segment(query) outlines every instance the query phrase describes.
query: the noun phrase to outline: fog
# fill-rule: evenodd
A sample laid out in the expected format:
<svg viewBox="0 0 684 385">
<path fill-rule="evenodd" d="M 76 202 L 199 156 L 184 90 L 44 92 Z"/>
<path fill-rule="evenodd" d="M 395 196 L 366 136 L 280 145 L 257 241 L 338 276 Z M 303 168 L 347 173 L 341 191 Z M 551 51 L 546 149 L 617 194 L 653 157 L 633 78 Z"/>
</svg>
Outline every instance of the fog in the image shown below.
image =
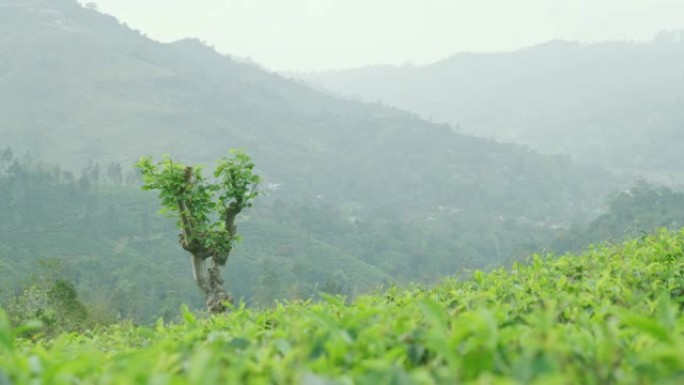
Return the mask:
<svg viewBox="0 0 684 385">
<path fill-rule="evenodd" d="M 502 0 L 467 1 L 461 0 L 231 0 L 168 1 L 164 0 L 95 0 L 98 7 L 156 39 L 170 41 L 188 37 L 198 37 L 224 53 L 250 58 L 270 69 L 292 71 L 339 69 L 374 64 L 428 63 L 462 51 L 478 52 L 512 50 L 554 39 L 563 39 L 590 42 L 610 40 L 648 40 L 662 29 L 676 29 L 684 25 L 684 2 L 677 0 L 522 0 L 518 1 Z"/>
</svg>

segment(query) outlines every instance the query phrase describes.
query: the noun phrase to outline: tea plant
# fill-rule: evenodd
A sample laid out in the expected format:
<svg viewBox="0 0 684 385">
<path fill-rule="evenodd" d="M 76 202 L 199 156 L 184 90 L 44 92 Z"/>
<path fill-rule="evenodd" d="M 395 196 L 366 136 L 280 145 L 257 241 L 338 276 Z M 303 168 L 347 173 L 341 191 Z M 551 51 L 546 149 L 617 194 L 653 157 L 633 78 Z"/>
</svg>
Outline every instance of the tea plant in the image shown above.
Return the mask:
<svg viewBox="0 0 684 385">
<path fill-rule="evenodd" d="M 184 309 L 181 323 L 143 327 L 121 324 L 81 334 L 65 334 L 53 339 L 17 339 L 23 330 L 12 330 L 0 312 L 0 383 L 82 384 L 527 384 L 684 384 L 684 233 L 663 232 L 612 247 L 595 248 L 580 256 L 535 256 L 527 263 L 486 273 L 476 272 L 469 281 L 450 280 L 432 289 L 392 289 L 379 294 L 359 297 L 349 306 L 342 297 L 324 296 L 324 301 L 284 303 L 266 311 L 254 311 L 243 306 L 235 306 L 229 314 L 201 318 Z"/>
</svg>

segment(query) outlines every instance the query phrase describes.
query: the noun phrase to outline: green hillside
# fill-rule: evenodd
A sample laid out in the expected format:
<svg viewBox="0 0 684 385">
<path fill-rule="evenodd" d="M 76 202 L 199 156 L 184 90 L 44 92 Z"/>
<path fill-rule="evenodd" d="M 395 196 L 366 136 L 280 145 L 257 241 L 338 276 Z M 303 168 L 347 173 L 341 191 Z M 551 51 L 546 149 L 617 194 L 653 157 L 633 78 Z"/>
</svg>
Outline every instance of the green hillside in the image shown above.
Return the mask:
<svg viewBox="0 0 684 385">
<path fill-rule="evenodd" d="M 298 75 L 313 84 L 339 94 L 355 96 L 359 100 L 383 102 L 418 114 L 433 121 L 446 122 L 466 133 L 508 142 L 523 143 L 542 153 L 563 153 L 581 161 L 633 172 L 647 172 L 669 183 L 684 183 L 681 165 L 684 159 L 678 145 L 684 140 L 684 100 L 681 95 L 684 81 L 680 63 L 684 60 L 684 31 L 662 31 L 654 40 L 645 42 L 615 41 L 588 44 L 558 40 L 510 52 L 476 53 L 460 53 L 431 64 L 399 67 L 375 66 L 331 72 Z"/>
<path fill-rule="evenodd" d="M 424 218 L 426 212 L 441 207 L 558 222 L 590 218 L 604 195 L 618 187 L 621 181 L 600 169 L 580 167 L 563 158 L 541 156 L 527 149 L 457 134 L 450 126 L 431 124 L 411 114 L 375 104 L 358 103 L 320 93 L 304 85 L 222 55 L 198 41 L 190 39 L 168 44 L 157 43 L 119 23 L 116 19 L 79 6 L 74 0 L 5 0 L 2 10 L 7 22 L 0 24 L 0 52 L 4 52 L 0 72 L 0 134 L 3 148 L 10 145 L 19 155 L 29 149 L 35 158 L 77 172 L 93 161 L 104 167 L 114 161 L 126 169 L 141 156 L 167 153 L 187 163 L 210 163 L 231 148 L 244 148 L 254 159 L 267 184 L 279 185 L 282 199 L 319 197 L 327 202 L 344 206 L 348 215 L 367 217 Z"/>
<path fill-rule="evenodd" d="M 448 114 L 447 125 L 425 120 L 433 116 L 409 105 L 406 112 L 377 100 L 363 102 L 339 97 L 218 51 L 196 38 L 161 44 L 81 0 L 0 0 L 0 385 L 47 384 L 341 384 L 684 384 L 684 194 L 641 181 L 628 189 L 635 168 L 667 176 L 678 169 L 682 100 L 681 37 L 647 44 L 580 45 L 558 42 L 506 55 L 461 55 L 433 66 L 392 69 L 391 90 Z M 151 162 L 164 154 L 175 160 L 156 169 Z M 500 143 L 503 134 L 516 136 L 520 144 Z M 450 120 L 468 110 L 473 121 Z M 163 216 L 160 202 L 179 217 Z M 235 148 L 240 156 L 217 162 Z M 218 171 L 203 179 L 200 170 L 212 171 Z"/>
<path fill-rule="evenodd" d="M 654 185 L 644 181 L 639 181 L 632 188 L 615 194 L 608 200 L 606 209 L 604 213 L 586 224 L 577 224 L 559 234 L 551 244 L 552 249 L 559 252 L 578 251 L 584 249 L 585 245 L 607 242 L 619 243 L 628 238 L 641 236 L 654 231 L 659 228 L 667 228 L 671 230 L 678 230 L 684 227 L 684 193 L 674 191 L 667 187 Z"/>
<path fill-rule="evenodd" d="M 180 303 L 198 306 L 201 302 L 190 276 L 190 261 L 177 242 L 177 231 L 172 222 L 158 213 L 159 204 L 153 194 L 140 191 L 139 186 L 125 184 L 116 168 L 102 172 L 95 164 L 83 171 L 78 178 L 68 171 L 16 159 L 10 151 L 3 151 L 0 166 L 0 254 L 0 304 L 9 304 L 34 284 L 31 277 L 51 276 L 71 282 L 86 305 L 104 313 L 101 317 L 129 319 L 139 322 L 150 322 L 158 316 L 173 318 Z M 315 298 L 320 291 L 354 296 L 390 283 L 435 282 L 440 276 L 476 268 L 489 268 L 509 263 L 549 242 L 557 232 L 541 224 L 447 210 L 429 211 L 430 220 L 423 222 L 347 217 L 343 209 L 317 199 L 285 201 L 266 192 L 238 221 L 239 233 L 244 237 L 226 268 L 226 280 L 229 290 L 252 305 L 267 306 L 277 299 Z M 48 271 L 43 267 L 46 261 L 60 265 L 59 271 Z"/>
<path fill-rule="evenodd" d="M 181 302 L 200 307 L 202 302 L 192 280 L 190 258 L 178 244 L 177 233 L 173 221 L 157 213 L 160 207 L 154 195 L 143 192 L 139 187 L 112 183 L 109 179 L 96 180 L 94 170 L 86 171 L 77 179 L 70 179 L 62 171 L 11 159 L 5 151 L 5 161 L 0 160 L 0 282 L 0 304 L 10 304 L 31 282 L 31 277 L 50 275 L 73 283 L 82 300 L 90 307 L 99 308 L 103 317 L 129 319 L 138 322 L 151 322 L 159 316 L 174 317 Z M 237 298 L 241 298 L 256 306 L 268 306 L 276 299 L 317 297 L 319 291 L 356 295 L 392 281 L 391 276 L 348 251 L 311 236 L 299 228 L 278 223 L 267 216 L 256 216 L 248 210 L 238 221 L 239 232 L 244 239 L 228 263 L 226 274 L 227 285 Z M 47 271 L 42 267 L 46 261 L 58 262 L 59 271 Z"/>
<path fill-rule="evenodd" d="M 170 316 L 180 303 L 197 304 L 196 291 L 188 278 L 188 257 L 179 250 L 172 223 L 157 215 L 154 197 L 141 193 L 131 164 L 141 156 L 168 153 L 188 164 L 210 164 L 230 149 L 243 147 L 253 158 L 264 181 L 258 203 L 239 223 L 245 241 L 229 263 L 226 279 L 231 292 L 253 304 L 267 305 L 275 299 L 315 297 L 319 290 L 357 294 L 390 282 L 434 282 L 442 275 L 509 264 L 553 239 L 558 230 L 599 215 L 604 197 L 627 182 L 600 168 L 580 166 L 561 156 L 543 156 L 527 148 L 463 135 L 449 126 L 428 123 L 415 115 L 377 104 L 365 104 L 338 98 L 221 54 L 194 38 L 168 44 L 157 43 L 109 16 L 81 7 L 75 0 L 1 0 L 0 5 L 0 138 L 0 299 L 6 302 L 30 285 L 31 275 L 41 276 L 39 260 L 60 260 L 62 278 L 74 284 L 84 303 L 104 303 L 107 315 L 147 322 L 159 315 Z"/>
<path fill-rule="evenodd" d="M 82 334 L 67 334 L 43 341 L 33 328 L 12 330 L 0 312 L 0 383 L 70 384 L 75 383 L 124 384 L 242 383 L 247 384 L 455 384 L 679 384 L 684 379 L 684 234 L 663 232 L 609 248 L 596 249 L 579 256 L 550 257 L 536 256 L 527 263 L 485 274 L 477 271 L 469 281 L 450 280 L 432 289 L 393 290 L 358 298 L 349 306 L 339 297 L 326 297 L 324 301 L 285 303 L 272 310 L 254 311 L 237 306 L 230 314 L 204 319 L 184 310 L 182 323 L 174 324 L 159 323 L 154 327 L 134 327 L 125 323 Z M 26 340 L 16 336 L 28 333 L 34 336 Z"/>
<path fill-rule="evenodd" d="M 140 191 L 135 179 L 126 185 L 119 168 L 100 169 L 96 163 L 83 170 L 78 177 L 67 171 L 15 158 L 11 151 L 5 149 L 0 160 L 0 256 L 0 304 L 10 304 L 46 276 L 71 282 L 84 303 L 103 319 L 129 319 L 138 322 L 151 322 L 157 317 L 173 318 L 179 305 L 186 302 L 194 308 L 202 302 L 191 279 L 189 258 L 177 243 L 177 231 L 172 221 L 158 214 L 159 204 L 153 194 Z M 229 261 L 225 276 L 229 291 L 252 306 L 269 306 L 275 300 L 317 298 L 319 291 L 355 296 L 387 284 L 434 283 L 443 275 L 464 274 L 469 270 L 508 265 L 530 253 L 547 248 L 558 234 L 565 234 L 566 244 L 578 249 L 602 239 L 572 237 L 546 223 L 443 208 L 425 213 L 429 220 L 413 221 L 349 217 L 342 208 L 318 199 L 282 200 L 276 191 L 265 191 L 252 208 L 239 218 L 239 231 L 244 240 Z M 61 266 L 55 272 L 44 267 L 46 262 Z M 643 229 L 649 230 L 663 224 L 655 223 Z"/>
</svg>

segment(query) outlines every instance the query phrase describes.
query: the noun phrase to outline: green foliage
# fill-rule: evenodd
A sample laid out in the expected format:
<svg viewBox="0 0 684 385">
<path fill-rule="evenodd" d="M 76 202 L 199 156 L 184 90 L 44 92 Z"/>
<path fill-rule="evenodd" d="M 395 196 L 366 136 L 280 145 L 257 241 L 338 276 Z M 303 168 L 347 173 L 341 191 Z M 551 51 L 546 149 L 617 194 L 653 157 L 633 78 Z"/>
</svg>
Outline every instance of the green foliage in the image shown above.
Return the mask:
<svg viewBox="0 0 684 385">
<path fill-rule="evenodd" d="M 67 171 L 34 163 L 8 155 L 7 162 L 0 160 L 0 236 L 0 304 L 7 309 L 17 293 L 23 292 L 32 275 L 45 271 L 42 260 L 61 260 L 62 266 L 60 278 L 73 283 L 91 318 L 99 322 L 109 323 L 118 319 L 127 319 L 139 323 L 152 323 L 160 316 L 168 320 L 175 319 L 180 303 L 188 303 L 194 310 L 202 303 L 192 280 L 188 280 L 189 264 L 179 263 L 188 257 L 178 246 L 173 222 L 156 214 L 161 205 L 156 197 L 140 190 L 139 185 L 123 186 L 115 182 L 116 178 L 86 184 Z M 307 218 L 287 207 L 281 210 L 260 204 L 240 219 L 241 234 L 246 240 L 231 253 L 231 267 L 225 274 L 227 285 L 236 298 L 243 298 L 251 305 L 265 306 L 277 299 L 309 298 L 315 295 L 331 274 L 341 270 L 350 280 L 348 287 L 355 293 L 365 292 L 392 278 L 365 259 L 365 245 L 351 250 L 354 239 L 335 246 L 317 235 L 326 232 L 350 230 L 335 226 L 345 220 L 338 211 L 320 212 L 319 216 L 331 216 L 327 221 L 315 220 L 318 232 L 311 236 L 304 224 Z M 271 296 L 271 287 L 262 285 L 259 278 L 264 272 L 263 266 L 270 266 L 282 285 L 280 291 Z M 277 222 L 276 217 L 285 214 L 293 221 Z M 262 195 L 262 204 L 270 198 Z"/>
<path fill-rule="evenodd" d="M 84 330 L 92 325 L 86 306 L 82 303 L 73 284 L 67 280 L 59 278 L 47 271 L 43 271 L 41 275 L 34 275 L 21 290 L 18 294 L 9 300 L 7 309 L 10 321 L 13 325 L 17 326 L 36 321 L 40 322 L 41 327 L 36 330 L 48 335 L 54 335 L 62 332 Z M 49 267 L 58 268 L 55 263 L 50 263 Z"/>
<path fill-rule="evenodd" d="M 607 203 L 606 212 L 584 226 L 576 225 L 558 236 L 553 243 L 552 249 L 563 252 L 579 250 L 592 243 L 609 242 L 619 242 L 627 238 L 640 236 L 664 227 L 673 230 L 677 230 L 684 227 L 684 193 L 673 191 L 667 187 L 655 185 L 645 181 L 638 181 L 632 188 L 615 194 Z"/>
<path fill-rule="evenodd" d="M 14 345 L 13 336 L 13 332 L 8 318 L 4 310 L 0 307 L 0 351 L 4 350 L 9 351 L 13 349 Z"/>
<path fill-rule="evenodd" d="M 663 232 L 611 248 L 598 248 L 579 256 L 550 257 L 537 255 L 527 263 L 476 275 L 476 279 L 464 281 L 450 280 L 432 289 L 391 290 L 371 296 L 361 296 L 348 306 L 342 298 L 323 294 L 323 302 L 288 302 L 263 312 L 236 306 L 230 314 L 203 319 L 184 309 L 181 323 L 142 327 L 120 324 L 84 335 L 66 334 L 49 341 L 13 340 L 0 315 L 0 338 L 0 369 L 11 383 L 138 383 L 175 384 L 192 383 L 293 384 L 567 384 L 675 384 L 684 382 L 684 232 L 674 233 Z"/>
<path fill-rule="evenodd" d="M 190 247 L 194 244 L 199 244 L 202 249 L 209 250 L 221 265 L 225 264 L 228 256 L 238 238 L 233 223 L 235 217 L 243 208 L 251 206 L 251 200 L 257 196 L 256 187 L 260 181 L 260 177 L 253 173 L 254 164 L 247 154 L 237 151 L 231 150 L 232 157 L 220 159 L 213 174 L 215 180 L 209 181 L 202 176 L 202 166 L 190 167 L 174 161 L 168 155 L 155 165 L 150 157 L 143 157 L 136 165 L 143 177 L 143 190 L 158 190 L 164 213 L 179 219 L 177 225 L 182 231 L 184 247 Z"/>
<path fill-rule="evenodd" d="M 232 202 L 235 201 L 239 207 L 251 207 L 250 200 L 258 196 L 255 187 L 260 183 L 261 178 L 253 173 L 254 164 L 248 155 L 239 151 L 231 150 L 232 157 L 220 159 L 213 176 L 218 179 L 220 184 L 225 189 L 220 194 L 218 198 L 221 203 L 220 209 L 224 210 L 219 213 L 223 215 Z"/>
</svg>

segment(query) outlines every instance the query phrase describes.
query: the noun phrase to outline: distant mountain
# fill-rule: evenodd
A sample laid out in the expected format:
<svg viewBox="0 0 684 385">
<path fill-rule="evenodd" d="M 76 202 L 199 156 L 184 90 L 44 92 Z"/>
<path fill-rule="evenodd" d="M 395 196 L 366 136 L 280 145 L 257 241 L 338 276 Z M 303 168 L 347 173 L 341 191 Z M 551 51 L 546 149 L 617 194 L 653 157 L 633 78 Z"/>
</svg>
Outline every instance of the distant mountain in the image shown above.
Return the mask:
<svg viewBox="0 0 684 385">
<path fill-rule="evenodd" d="M 168 153 L 187 162 L 209 164 L 232 148 L 242 147 L 253 157 L 263 178 L 263 195 L 237 225 L 246 238 L 226 281 L 241 296 L 263 295 L 259 302 L 286 297 L 284 290 L 309 292 L 327 284 L 332 292 L 362 291 L 387 280 L 427 280 L 465 268 L 500 266 L 552 239 L 557 230 L 598 215 L 605 195 L 626 183 L 600 167 L 575 165 L 568 157 L 540 155 L 527 147 L 464 135 L 448 125 L 429 123 L 414 114 L 376 104 L 360 103 L 319 92 L 306 85 L 222 55 L 195 39 L 166 44 L 155 42 L 106 15 L 82 7 L 72 0 L 0 0 L 0 150 L 9 146 L 21 164 L 30 165 L 55 181 L 68 205 L 45 203 L 45 211 L 31 197 L 50 200 L 51 186 L 40 189 L 17 177 L 11 161 L 0 173 L 16 182 L 0 218 L 0 227 L 13 230 L 0 238 L 1 280 L 11 272 L 30 271 L 36 258 L 54 256 L 74 261 L 77 279 L 83 289 L 99 283 L 94 272 L 110 271 L 109 260 L 116 260 L 116 275 L 102 283 L 102 291 L 126 293 L 143 284 L 147 275 L 154 276 L 152 303 L 179 300 L 170 290 L 184 291 L 188 280 L 175 289 L 158 281 L 187 274 L 188 265 L 176 265 L 182 255 L 168 220 L 154 233 L 143 235 L 154 207 L 128 203 L 141 197 L 127 190 L 103 189 L 93 195 L 69 194 L 70 189 L 96 189 L 106 177 L 115 186 L 121 185 L 120 166 L 128 184 L 136 184 L 131 164 L 141 156 Z M 52 218 L 66 217 L 70 220 L 41 222 L 41 213 L 49 211 Z M 39 167 L 33 157 L 48 165 Z"/>
<path fill-rule="evenodd" d="M 352 215 L 367 216 L 379 211 L 398 217 L 424 217 L 426 211 L 440 206 L 559 221 L 580 217 L 595 209 L 603 194 L 616 187 L 615 180 L 600 170 L 578 167 L 561 158 L 543 157 L 523 148 L 457 134 L 448 126 L 428 123 L 410 114 L 377 105 L 364 104 L 329 96 L 256 67 L 222 56 L 195 39 L 168 44 L 157 43 L 120 24 L 115 18 L 83 8 L 72 0 L 4 0 L 1 5 L 0 42 L 0 138 L 17 153 L 26 150 L 47 162 L 58 162 L 65 168 L 81 167 L 88 162 L 120 162 L 126 166 L 142 155 L 170 153 L 192 162 L 207 162 L 224 154 L 230 147 L 243 147 L 253 154 L 268 183 L 277 184 L 283 197 L 301 196 L 316 197 L 346 206 Z"/>
<path fill-rule="evenodd" d="M 414 112 L 431 120 L 450 123 L 461 132 L 499 140 L 527 144 L 539 152 L 568 154 L 577 160 L 623 169 L 683 171 L 684 157 L 681 146 L 684 141 L 684 32 L 663 32 L 650 43 L 612 42 L 597 44 L 582 44 L 565 41 L 556 41 L 513 52 L 485 54 L 459 54 L 431 65 L 395 67 L 383 66 L 301 75 L 303 79 L 320 88 L 367 101 L 378 101 Z"/>
</svg>

